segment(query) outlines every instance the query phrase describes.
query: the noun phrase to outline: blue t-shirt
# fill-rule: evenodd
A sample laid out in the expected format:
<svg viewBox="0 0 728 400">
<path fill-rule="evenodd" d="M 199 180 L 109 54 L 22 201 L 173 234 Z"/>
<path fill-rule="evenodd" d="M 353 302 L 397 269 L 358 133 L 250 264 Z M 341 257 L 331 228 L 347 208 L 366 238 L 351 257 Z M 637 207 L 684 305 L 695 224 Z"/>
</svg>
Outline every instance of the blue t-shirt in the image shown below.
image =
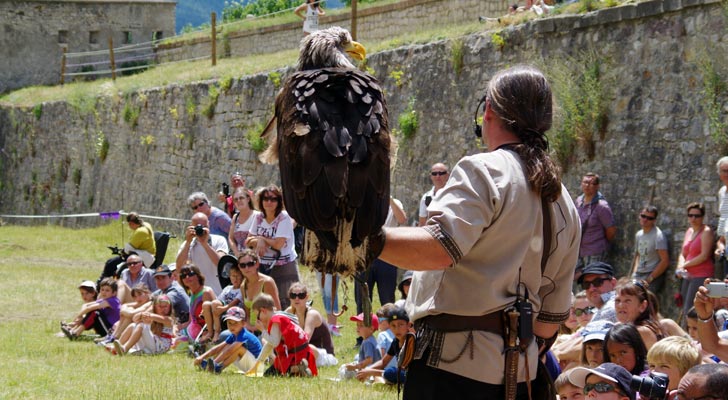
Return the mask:
<svg viewBox="0 0 728 400">
<path fill-rule="evenodd" d="M 358 360 L 361 364 L 366 358 L 371 357 L 372 359 L 372 363 L 378 361 L 382 358 L 381 353 L 378 347 L 377 342 L 374 336 L 370 336 L 363 341 L 359 351 L 359 358 Z"/>
<path fill-rule="evenodd" d="M 237 335 L 233 336 L 232 334 L 228 336 L 224 341 L 228 344 L 232 344 L 235 342 L 242 342 L 244 347 L 250 352 L 257 358 L 260 354 L 262 347 L 261 343 L 255 335 L 243 328 Z"/>
</svg>

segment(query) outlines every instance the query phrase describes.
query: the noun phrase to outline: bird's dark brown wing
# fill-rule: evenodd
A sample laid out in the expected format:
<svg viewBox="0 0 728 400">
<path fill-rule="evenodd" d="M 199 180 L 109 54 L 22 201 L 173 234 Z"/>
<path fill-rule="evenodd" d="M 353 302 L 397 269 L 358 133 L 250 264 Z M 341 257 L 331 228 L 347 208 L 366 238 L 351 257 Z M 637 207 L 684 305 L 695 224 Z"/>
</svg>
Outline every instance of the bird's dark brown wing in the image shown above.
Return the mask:
<svg viewBox="0 0 728 400">
<path fill-rule="evenodd" d="M 390 148 L 391 144 L 385 100 L 375 78 L 361 71 L 331 68 L 297 72 L 290 77 L 276 100 L 276 117 L 278 121 L 279 159 L 284 198 L 287 210 L 296 221 L 322 238 L 334 231 L 342 218 L 352 223 L 351 245 L 357 247 L 369 235 L 378 232 L 386 218 L 388 210 L 390 173 Z"/>
</svg>

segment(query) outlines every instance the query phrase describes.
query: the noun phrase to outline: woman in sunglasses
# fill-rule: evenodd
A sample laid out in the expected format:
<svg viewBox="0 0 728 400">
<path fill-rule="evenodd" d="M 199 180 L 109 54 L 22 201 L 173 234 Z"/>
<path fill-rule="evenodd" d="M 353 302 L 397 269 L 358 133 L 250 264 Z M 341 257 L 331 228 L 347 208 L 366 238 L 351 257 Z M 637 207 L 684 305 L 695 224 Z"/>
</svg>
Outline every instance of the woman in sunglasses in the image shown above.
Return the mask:
<svg viewBox="0 0 728 400">
<path fill-rule="evenodd" d="M 327 353 L 333 355 L 334 353 L 334 347 L 330 332 L 328 327 L 319 311 L 309 306 L 308 302 L 309 298 L 309 292 L 305 284 L 298 282 L 292 285 L 288 291 L 288 296 L 292 304 L 284 311 L 295 315 L 298 319 L 298 323 L 304 330 L 309 337 L 309 344 L 315 347 L 317 358 L 317 365 L 321 365 L 319 359 L 321 353 L 317 350 L 323 350 Z"/>
<path fill-rule="evenodd" d="M 251 315 L 253 301 L 260 293 L 265 293 L 271 296 L 274 300 L 274 305 L 277 310 L 281 310 L 278 288 L 273 278 L 259 272 L 260 258 L 254 250 L 250 249 L 244 249 L 240 254 L 238 258 L 238 267 L 243 275 L 243 282 L 241 286 L 241 293 L 243 297 L 243 306 L 247 315 Z M 246 328 L 251 331 L 255 331 L 255 320 L 249 319 Z"/>
<path fill-rule="evenodd" d="M 706 278 L 714 276 L 714 268 L 712 254 L 712 249 L 714 241 L 714 236 L 711 228 L 704 223 L 705 207 L 702 203 L 694 202 L 687 205 L 687 217 L 690 226 L 685 233 L 682 249 L 678 261 L 675 273 L 678 278 L 682 279 L 680 293 L 683 300 L 683 314 L 686 315 L 689 309 L 693 307 L 693 303 L 696 292 Z"/>
<path fill-rule="evenodd" d="M 294 246 L 295 242 L 293 228 L 293 221 L 284 209 L 281 189 L 275 185 L 270 185 L 259 190 L 257 194 L 258 208 L 263 213 L 254 217 L 246 243 L 246 246 L 254 249 L 260 258 L 261 271 L 274 279 L 279 290 L 279 296 L 282 292 L 283 297 L 278 297 L 281 306 L 286 308 L 291 304 L 286 295 L 291 285 L 299 280 L 298 267 L 296 262 L 297 256 Z"/>
<path fill-rule="evenodd" d="M 205 301 L 211 302 L 217 298 L 212 288 L 204 285 L 205 279 L 198 267 L 192 264 L 187 264 L 179 271 L 179 279 L 180 283 L 190 297 L 190 319 L 186 328 L 188 337 L 192 340 L 196 341 L 208 321 L 204 319 L 202 306 Z"/>
</svg>

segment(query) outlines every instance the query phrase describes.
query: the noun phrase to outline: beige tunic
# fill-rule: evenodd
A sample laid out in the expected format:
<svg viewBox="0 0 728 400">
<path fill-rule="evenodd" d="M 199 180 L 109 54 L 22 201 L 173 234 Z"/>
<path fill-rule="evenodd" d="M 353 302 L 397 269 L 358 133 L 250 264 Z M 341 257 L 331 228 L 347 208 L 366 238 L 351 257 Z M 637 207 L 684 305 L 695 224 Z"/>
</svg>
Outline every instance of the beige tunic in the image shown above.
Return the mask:
<svg viewBox="0 0 728 400">
<path fill-rule="evenodd" d="M 541 202 L 539 196 L 530 190 L 518 155 L 510 150 L 498 150 L 463 158 L 453 169 L 445 187 L 439 191 L 429 207 L 428 230 L 447 250 L 453 261 L 452 267 L 441 271 L 415 272 L 405 308 L 413 321 L 429 315 L 445 313 L 467 316 L 483 315 L 506 308 L 515 301 L 520 268 L 520 279 L 528 288 L 534 311 L 540 321 L 558 323 L 566 319 L 569 312 L 572 279 L 579 248 L 580 226 L 577 212 L 569 194 L 563 186 L 560 198 L 551 204 L 552 226 L 551 253 L 542 280 L 540 267 L 543 242 Z M 442 342 L 432 347 L 428 365 L 490 384 L 504 384 L 503 340 L 499 335 L 475 330 L 472 358 L 469 346 L 465 347 L 469 332 L 446 333 Z M 537 351 L 535 341 L 529 348 L 530 379 L 535 379 Z M 519 364 L 519 381 L 525 381 L 525 360 L 522 355 Z"/>
</svg>

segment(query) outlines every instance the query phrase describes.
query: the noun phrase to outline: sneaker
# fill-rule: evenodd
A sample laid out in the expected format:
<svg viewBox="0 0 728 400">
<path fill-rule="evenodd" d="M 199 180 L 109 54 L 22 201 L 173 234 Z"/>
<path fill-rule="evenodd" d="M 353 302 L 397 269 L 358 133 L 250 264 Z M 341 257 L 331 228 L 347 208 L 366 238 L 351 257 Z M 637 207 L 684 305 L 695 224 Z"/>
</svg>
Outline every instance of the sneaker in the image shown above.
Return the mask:
<svg viewBox="0 0 728 400">
<path fill-rule="evenodd" d="M 343 336 L 342 335 L 339 330 L 339 327 L 336 325 L 331 324 L 330 326 L 329 324 L 329 328 L 332 336 L 339 337 Z"/>
<path fill-rule="evenodd" d="M 220 374 L 222 370 L 222 364 L 214 362 L 213 363 L 213 372 L 216 374 Z"/>
<path fill-rule="evenodd" d="M 107 336 L 94 339 L 95 343 L 102 346 L 113 343 L 114 339 L 116 338 L 112 335 L 107 335 Z"/>
<path fill-rule="evenodd" d="M 204 359 L 200 361 L 199 367 L 201 371 L 205 371 L 207 368 L 208 360 Z"/>
<path fill-rule="evenodd" d="M 211 357 L 207 359 L 207 371 L 210 372 L 214 372 L 215 370 L 215 362 L 213 358 Z"/>
<path fill-rule="evenodd" d="M 115 340 L 111 343 L 113 343 L 114 348 L 116 351 L 117 355 L 122 356 L 126 355 L 122 345 L 121 344 L 118 340 Z"/>
<path fill-rule="evenodd" d="M 69 328 L 63 325 L 61 326 L 61 330 L 66 337 L 70 340 L 72 341 L 76 339 L 77 337 Z"/>
</svg>

